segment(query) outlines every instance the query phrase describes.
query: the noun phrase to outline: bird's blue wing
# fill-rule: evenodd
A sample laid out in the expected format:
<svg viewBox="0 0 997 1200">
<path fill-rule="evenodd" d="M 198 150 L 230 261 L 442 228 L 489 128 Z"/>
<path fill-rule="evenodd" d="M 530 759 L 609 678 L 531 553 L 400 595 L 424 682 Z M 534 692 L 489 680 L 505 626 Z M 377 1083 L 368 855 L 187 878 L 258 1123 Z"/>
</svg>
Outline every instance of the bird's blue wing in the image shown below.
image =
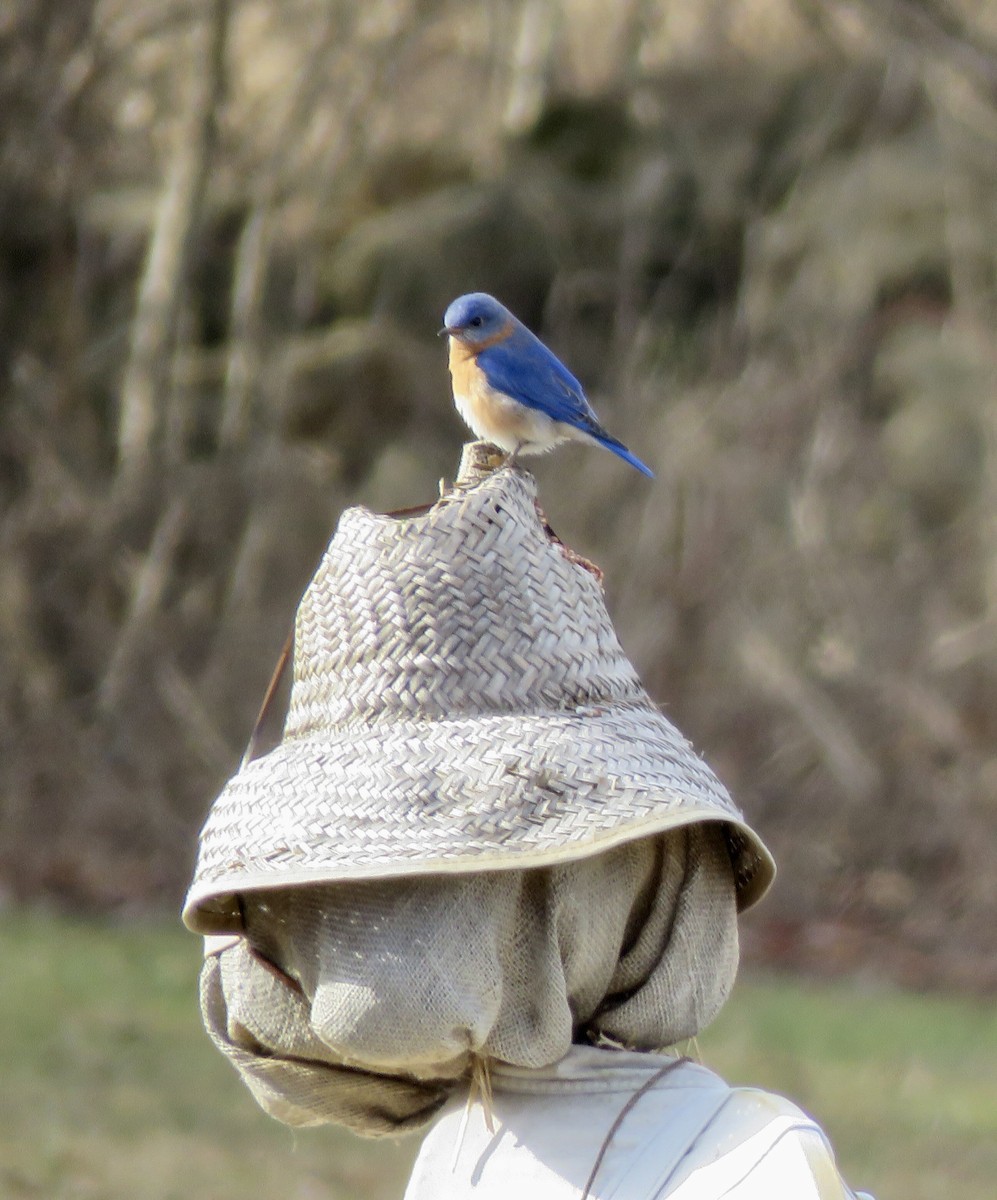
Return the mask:
<svg viewBox="0 0 997 1200">
<path fill-rule="evenodd" d="M 477 355 L 477 363 L 494 389 L 515 399 L 526 406 L 541 412 L 555 420 L 595 431 L 601 428 L 579 382 L 546 346 L 523 328 L 515 332 L 506 340 L 488 347 Z"/>
<path fill-rule="evenodd" d="M 524 327 L 519 327 L 505 340 L 488 346 L 477 354 L 476 361 L 492 388 L 553 419 L 583 431 L 647 476 L 653 478 L 653 472 L 622 443 L 603 428 L 587 400 L 579 382 L 547 348 Z"/>
</svg>

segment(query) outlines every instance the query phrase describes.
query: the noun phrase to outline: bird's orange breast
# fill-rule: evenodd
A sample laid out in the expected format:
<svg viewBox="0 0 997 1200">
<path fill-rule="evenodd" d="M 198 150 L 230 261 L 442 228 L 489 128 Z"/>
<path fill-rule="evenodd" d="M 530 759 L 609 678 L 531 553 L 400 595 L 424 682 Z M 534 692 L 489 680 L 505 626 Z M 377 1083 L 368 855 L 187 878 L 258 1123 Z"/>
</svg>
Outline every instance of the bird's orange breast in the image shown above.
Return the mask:
<svg viewBox="0 0 997 1200">
<path fill-rule="evenodd" d="M 470 395 L 481 387 L 483 373 L 476 363 L 476 352 L 452 336 L 449 340 L 449 356 L 448 363 L 455 395 Z"/>
<path fill-rule="evenodd" d="M 546 449 L 564 438 L 564 434 L 555 428 L 555 423 L 547 416 L 494 389 L 473 355 L 451 352 L 450 363 L 455 404 L 460 415 L 477 436 L 507 451 L 528 447 L 530 452 Z"/>
</svg>

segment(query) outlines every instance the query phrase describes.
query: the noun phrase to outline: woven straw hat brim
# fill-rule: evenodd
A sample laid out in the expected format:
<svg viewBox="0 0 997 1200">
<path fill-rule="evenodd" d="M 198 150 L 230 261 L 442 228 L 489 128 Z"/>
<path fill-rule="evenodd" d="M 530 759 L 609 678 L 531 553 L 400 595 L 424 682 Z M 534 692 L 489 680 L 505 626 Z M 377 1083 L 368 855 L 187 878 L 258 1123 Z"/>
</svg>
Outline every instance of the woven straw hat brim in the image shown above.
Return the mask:
<svg viewBox="0 0 997 1200">
<path fill-rule="evenodd" d="M 217 799 L 203 828 L 197 873 L 183 909 L 184 922 L 197 933 L 223 933 L 239 928 L 237 893 L 269 887 L 539 867 L 575 860 L 634 839 L 705 820 L 724 823 L 742 911 L 759 900 L 776 873 L 770 853 L 742 818 L 727 792 L 678 730 L 655 708 L 626 706 L 612 709 L 581 708 L 562 712 L 477 714 L 449 719 L 388 721 L 291 739 L 237 773 Z"/>
</svg>

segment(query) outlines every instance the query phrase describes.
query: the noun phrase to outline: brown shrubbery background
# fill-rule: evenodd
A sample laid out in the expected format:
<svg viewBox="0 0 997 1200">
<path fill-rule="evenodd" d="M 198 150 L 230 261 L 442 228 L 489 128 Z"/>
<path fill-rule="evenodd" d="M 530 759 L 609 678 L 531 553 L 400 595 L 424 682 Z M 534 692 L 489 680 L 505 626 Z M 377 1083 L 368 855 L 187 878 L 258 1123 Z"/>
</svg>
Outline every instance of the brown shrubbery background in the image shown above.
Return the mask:
<svg viewBox="0 0 997 1200">
<path fill-rule="evenodd" d="M 471 288 L 496 292 L 557 349 L 585 383 L 604 420 L 659 472 L 651 485 L 609 455 L 569 448 L 536 466 L 545 508 L 561 536 L 605 566 L 610 603 L 625 643 L 655 694 L 727 781 L 781 861 L 778 889 L 745 930 L 754 956 L 815 969 L 886 971 L 910 983 L 997 984 L 997 422 L 994 329 L 997 259 L 997 6 L 990 0 L 717 0 L 677 5 L 572 0 L 347 2 L 11 0 L 0 19 L 0 874 L 7 897 L 119 912 L 179 903 L 205 807 L 236 764 L 297 600 L 343 506 L 358 501 L 385 508 L 424 501 L 454 469 L 462 440 L 435 331 L 448 300 Z"/>
</svg>

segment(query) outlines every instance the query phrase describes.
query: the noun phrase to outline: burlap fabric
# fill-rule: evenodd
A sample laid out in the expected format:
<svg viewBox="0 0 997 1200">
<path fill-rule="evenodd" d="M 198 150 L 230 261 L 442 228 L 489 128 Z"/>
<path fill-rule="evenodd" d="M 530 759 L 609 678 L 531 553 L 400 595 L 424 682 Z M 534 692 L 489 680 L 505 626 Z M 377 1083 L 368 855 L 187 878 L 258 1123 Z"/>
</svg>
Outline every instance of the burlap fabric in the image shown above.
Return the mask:
<svg viewBox="0 0 997 1200">
<path fill-rule="evenodd" d="M 267 1112 L 290 1125 L 337 1122 L 367 1135 L 398 1133 L 428 1121 L 477 1058 L 526 1068 L 547 1066 L 563 1058 L 573 1041 L 606 1039 L 632 1048 L 653 1049 L 693 1036 L 712 1019 L 728 995 L 737 967 L 736 903 L 727 847 L 715 826 L 701 825 L 629 844 L 560 867 L 307 887 L 246 895 L 246 938 L 204 962 L 201 1007 L 207 1029 Z"/>
<path fill-rule="evenodd" d="M 206 821 L 183 919 L 197 932 L 241 938 L 206 961 L 202 982 L 204 1022 L 266 1109 L 291 1124 L 336 1120 L 368 1133 L 393 1132 L 426 1119 L 474 1058 L 535 1067 L 556 1061 L 575 1038 L 604 1035 L 628 1045 L 657 1048 L 702 1029 L 727 995 L 736 964 L 736 913 L 762 896 L 775 872 L 770 856 L 712 772 L 649 698 L 615 636 L 596 574 L 553 538 L 538 514 L 533 478 L 517 468 L 485 473 L 472 446 L 461 487 L 425 513 L 397 520 L 354 509 L 346 512 L 296 615 L 292 699 L 280 746 L 242 768 L 217 799 Z"/>
</svg>

